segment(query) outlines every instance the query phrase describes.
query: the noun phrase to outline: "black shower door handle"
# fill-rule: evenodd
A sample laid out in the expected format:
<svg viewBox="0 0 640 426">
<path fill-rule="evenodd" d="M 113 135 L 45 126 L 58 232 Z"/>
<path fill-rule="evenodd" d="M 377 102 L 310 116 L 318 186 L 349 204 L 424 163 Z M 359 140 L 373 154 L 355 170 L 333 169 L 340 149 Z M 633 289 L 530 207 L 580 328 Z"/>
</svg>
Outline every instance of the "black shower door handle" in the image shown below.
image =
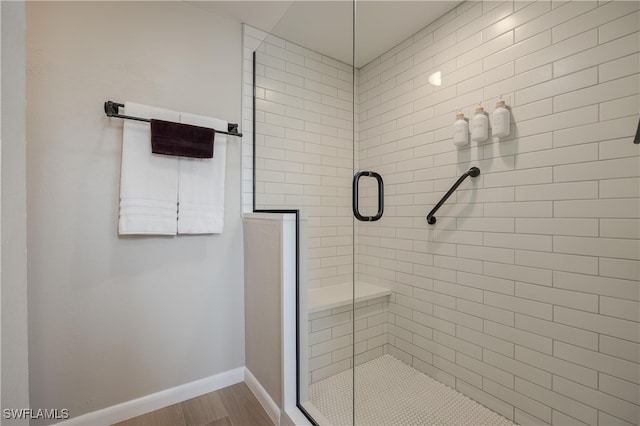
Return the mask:
<svg viewBox="0 0 640 426">
<path fill-rule="evenodd" d="M 382 217 L 384 208 L 384 197 L 383 180 L 380 174 L 370 171 L 359 171 L 354 176 L 352 190 L 352 207 L 354 216 L 360 221 L 366 221 L 371 222 L 379 220 Z M 358 193 L 359 179 L 363 176 L 376 178 L 378 186 L 378 210 L 375 216 L 364 216 L 359 213 L 359 198 Z"/>
</svg>

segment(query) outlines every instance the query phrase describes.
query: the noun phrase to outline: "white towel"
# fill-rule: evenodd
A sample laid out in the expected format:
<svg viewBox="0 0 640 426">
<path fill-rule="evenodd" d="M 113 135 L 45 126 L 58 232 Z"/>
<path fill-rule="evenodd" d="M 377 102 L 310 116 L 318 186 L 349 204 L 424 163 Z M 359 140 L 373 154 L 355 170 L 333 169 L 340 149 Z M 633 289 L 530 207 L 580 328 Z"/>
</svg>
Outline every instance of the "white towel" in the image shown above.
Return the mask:
<svg viewBox="0 0 640 426">
<path fill-rule="evenodd" d="M 213 159 L 201 159 L 180 157 L 178 195 L 178 234 L 198 234 L 219 233 L 223 232 L 226 152 L 227 136 L 216 132 L 214 140 L 214 148 Z M 227 121 L 191 114 L 181 113 L 180 121 L 181 123 L 207 127 L 227 131 Z"/>
<path fill-rule="evenodd" d="M 149 123 L 125 119 L 123 127 L 123 137 L 120 192 L 119 234 L 148 234 L 175 235 L 177 231 L 177 203 L 179 160 L 175 157 L 152 154 L 151 149 Z M 163 109 L 127 102 L 125 106 L 125 114 L 145 118 L 155 118 L 170 121 L 179 121 L 179 113 Z"/>
</svg>

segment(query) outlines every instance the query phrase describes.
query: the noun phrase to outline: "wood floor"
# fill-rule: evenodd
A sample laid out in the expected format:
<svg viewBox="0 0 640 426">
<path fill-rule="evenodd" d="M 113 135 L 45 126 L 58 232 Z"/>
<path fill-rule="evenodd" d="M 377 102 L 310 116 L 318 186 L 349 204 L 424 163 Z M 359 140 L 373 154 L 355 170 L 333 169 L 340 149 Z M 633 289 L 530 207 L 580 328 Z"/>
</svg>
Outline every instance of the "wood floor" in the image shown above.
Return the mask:
<svg viewBox="0 0 640 426">
<path fill-rule="evenodd" d="M 112 426 L 264 426 L 270 426 L 274 424 L 245 383 L 239 383 L 211 393 L 185 401 L 118 423 Z"/>
</svg>

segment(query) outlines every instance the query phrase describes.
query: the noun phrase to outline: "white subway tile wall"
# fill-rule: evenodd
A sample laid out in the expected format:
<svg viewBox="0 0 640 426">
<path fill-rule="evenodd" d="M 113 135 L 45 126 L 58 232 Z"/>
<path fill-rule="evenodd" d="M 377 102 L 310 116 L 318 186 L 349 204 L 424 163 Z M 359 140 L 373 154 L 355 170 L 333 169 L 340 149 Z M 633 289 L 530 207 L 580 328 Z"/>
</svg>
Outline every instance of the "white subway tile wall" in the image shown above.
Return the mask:
<svg viewBox="0 0 640 426">
<path fill-rule="evenodd" d="M 347 305 L 332 309 L 328 309 L 311 314 L 308 319 L 309 341 L 309 368 L 308 375 L 310 384 L 317 382 L 353 367 L 355 354 L 355 362 L 356 366 L 388 353 L 388 296 L 361 302 L 355 305 L 355 315 L 352 315 L 352 305 Z"/>
<path fill-rule="evenodd" d="M 385 180 L 385 215 L 379 222 L 356 225 L 356 279 L 390 287 L 387 352 L 488 406 L 511 420 L 525 424 L 640 424 L 640 146 L 632 143 L 640 115 L 640 22 L 638 1 L 506 2 L 466 2 L 357 71 L 355 159 L 348 152 L 351 148 L 346 122 L 326 120 L 306 139 L 299 137 L 285 150 L 308 152 L 305 144 L 322 144 L 328 131 L 338 156 L 355 162 L 355 169 L 379 171 Z M 317 266 L 347 267 L 347 263 L 333 264 L 339 247 L 324 239 L 344 236 L 350 226 L 350 164 L 331 162 L 326 150 L 315 174 L 323 184 L 333 183 L 335 204 L 322 202 L 318 214 L 328 213 L 326 235 L 318 229 L 318 258 L 309 261 Z M 452 142 L 452 126 L 457 109 L 471 117 L 479 101 L 490 115 L 501 96 L 512 109 L 511 136 L 457 149 Z M 454 181 L 473 165 L 481 168 L 481 176 L 468 179 L 437 213 L 437 223 L 429 226 L 424 218 Z M 346 85 L 330 89 L 324 85 L 313 90 L 322 105 L 342 101 L 337 108 L 350 113 Z M 375 210 L 377 194 L 373 183 L 362 181 L 361 204 L 366 211 Z M 281 187 L 269 196 L 284 201 L 295 188 Z M 296 162 L 303 172 L 274 169 L 275 177 L 306 172 L 303 160 Z M 442 86 L 429 85 L 428 76 L 441 70 Z M 286 135 L 288 129 L 265 127 L 265 131 Z M 268 125 L 268 110 L 259 113 Z"/>
<path fill-rule="evenodd" d="M 360 169 L 384 170 L 387 212 L 381 221 L 359 227 L 358 279 L 395 288 L 402 284 L 403 296 L 392 294 L 389 309 L 389 352 L 464 392 L 511 419 L 525 423 L 639 424 L 640 351 L 639 258 L 640 237 L 639 146 L 631 144 L 640 113 L 639 34 L 638 2 L 564 2 L 558 5 L 543 1 L 524 3 L 505 1 L 487 11 L 488 3 L 458 6 L 455 13 L 428 26 L 430 30 L 401 44 L 398 48 L 358 70 Z M 452 144 L 452 124 L 458 108 L 469 118 L 480 101 L 490 114 L 501 95 L 512 108 L 512 136 L 458 149 Z M 477 179 L 468 179 L 437 213 L 438 222 L 430 227 L 424 217 L 460 174 L 476 165 L 483 171 Z M 402 238 L 410 246 L 379 253 L 380 236 Z M 426 76 L 441 70 L 443 86 L 424 86 Z M 433 261 L 411 262 L 406 253 L 432 254 Z M 431 304 L 429 312 L 409 302 L 420 297 Z M 370 189 L 368 205 L 375 204 L 374 188 Z M 402 223 L 396 220 L 409 216 L 414 220 Z M 400 270 L 392 261 L 405 262 Z"/>
<path fill-rule="evenodd" d="M 244 25 L 243 131 L 243 212 L 253 211 L 253 189 L 252 54 L 256 52 L 256 165 L 255 209 L 300 209 L 306 239 L 302 244 L 302 262 L 306 267 L 304 273 L 305 285 L 311 288 L 350 282 L 353 276 L 353 235 L 351 201 L 351 182 L 354 159 L 353 73 L 352 67 L 290 42 Z"/>
</svg>

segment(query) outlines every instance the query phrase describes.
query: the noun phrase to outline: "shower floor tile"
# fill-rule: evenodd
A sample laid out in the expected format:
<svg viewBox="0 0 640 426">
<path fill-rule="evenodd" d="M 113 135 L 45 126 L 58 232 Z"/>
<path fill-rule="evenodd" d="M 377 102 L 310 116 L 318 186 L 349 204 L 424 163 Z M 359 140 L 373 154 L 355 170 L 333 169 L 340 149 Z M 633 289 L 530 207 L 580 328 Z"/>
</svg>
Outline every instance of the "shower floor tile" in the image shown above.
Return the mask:
<svg viewBox="0 0 640 426">
<path fill-rule="evenodd" d="M 356 410 L 356 425 L 462 425 L 512 426 L 514 423 L 456 391 L 424 374 L 390 355 L 384 355 L 355 368 Z M 310 402 L 334 425 L 339 426 L 352 424 L 352 390 L 353 370 L 348 370 L 310 385 Z"/>
</svg>

